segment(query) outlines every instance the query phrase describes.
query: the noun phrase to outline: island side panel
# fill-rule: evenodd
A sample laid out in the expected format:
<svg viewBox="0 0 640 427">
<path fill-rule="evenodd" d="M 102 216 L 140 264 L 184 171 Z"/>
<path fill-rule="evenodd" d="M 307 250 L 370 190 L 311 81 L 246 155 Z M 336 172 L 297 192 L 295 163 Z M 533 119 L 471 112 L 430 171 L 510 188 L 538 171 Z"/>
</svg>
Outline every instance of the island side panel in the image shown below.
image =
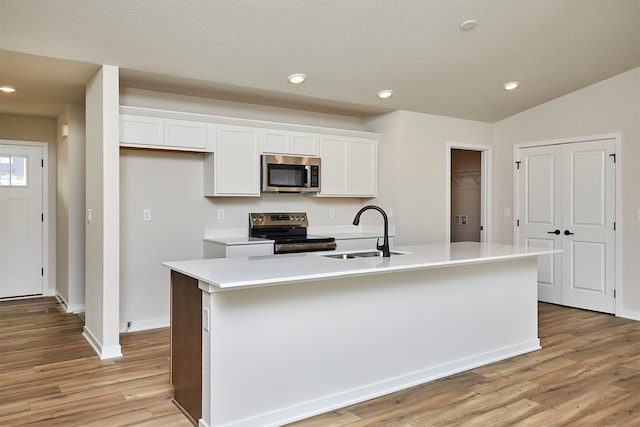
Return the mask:
<svg viewBox="0 0 640 427">
<path fill-rule="evenodd" d="M 202 334 L 201 327 L 202 299 L 197 280 L 188 276 L 172 270 L 171 275 L 171 381 L 174 387 L 174 400 L 195 422 L 202 417 Z"/>
<path fill-rule="evenodd" d="M 203 303 L 211 309 L 212 331 L 204 335 L 206 351 L 205 387 L 209 388 L 203 395 L 208 412 L 202 424 L 210 426 L 279 425 L 351 404 L 540 348 L 537 333 L 537 257 L 517 259 L 321 280 L 219 292 L 203 293 Z"/>
</svg>

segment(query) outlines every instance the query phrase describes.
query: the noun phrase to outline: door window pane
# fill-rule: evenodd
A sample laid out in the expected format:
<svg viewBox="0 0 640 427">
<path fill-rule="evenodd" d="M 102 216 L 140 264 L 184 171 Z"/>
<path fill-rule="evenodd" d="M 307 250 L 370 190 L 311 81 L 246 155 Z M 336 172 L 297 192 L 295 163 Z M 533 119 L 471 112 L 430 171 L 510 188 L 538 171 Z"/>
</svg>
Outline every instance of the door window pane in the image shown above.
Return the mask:
<svg viewBox="0 0 640 427">
<path fill-rule="evenodd" d="M 20 187 L 27 186 L 27 157 L 23 156 L 0 156 L 0 186 L 7 186 L 11 187 L 15 186 Z"/>
</svg>

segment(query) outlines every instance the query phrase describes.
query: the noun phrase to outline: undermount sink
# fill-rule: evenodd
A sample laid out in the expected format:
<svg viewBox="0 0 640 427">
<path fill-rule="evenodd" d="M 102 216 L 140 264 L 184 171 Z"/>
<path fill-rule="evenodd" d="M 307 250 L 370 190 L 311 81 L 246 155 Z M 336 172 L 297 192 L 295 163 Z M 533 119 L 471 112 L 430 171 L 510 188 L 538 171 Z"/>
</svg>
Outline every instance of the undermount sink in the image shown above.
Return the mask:
<svg viewBox="0 0 640 427">
<path fill-rule="evenodd" d="M 348 259 L 366 257 L 382 257 L 382 251 L 375 251 L 354 252 L 323 255 L 322 256 L 330 258 L 339 259 Z M 391 256 L 398 255 L 404 255 L 410 252 L 390 251 Z"/>
</svg>

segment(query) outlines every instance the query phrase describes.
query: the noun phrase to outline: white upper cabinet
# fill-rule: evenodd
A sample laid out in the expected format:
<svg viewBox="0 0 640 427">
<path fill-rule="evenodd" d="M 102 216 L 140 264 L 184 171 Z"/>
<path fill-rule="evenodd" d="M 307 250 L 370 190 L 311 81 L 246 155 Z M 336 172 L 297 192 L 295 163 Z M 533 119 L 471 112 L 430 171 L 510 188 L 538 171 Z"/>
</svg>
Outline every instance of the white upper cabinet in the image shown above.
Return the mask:
<svg viewBox="0 0 640 427">
<path fill-rule="evenodd" d="M 204 196 L 236 196 L 257 197 L 261 195 L 260 179 L 261 175 L 260 157 L 261 153 L 321 158 L 321 192 L 307 194 L 320 197 L 375 197 L 377 193 L 377 153 L 378 135 L 366 132 L 267 122 L 137 107 L 120 106 L 120 145 L 124 147 L 134 147 L 184 151 L 204 152 Z"/>
<path fill-rule="evenodd" d="M 160 118 L 140 116 L 134 115 L 120 114 L 120 143 L 130 145 L 159 146 L 164 146 L 164 119 Z"/>
<path fill-rule="evenodd" d="M 191 151 L 212 151 L 213 147 L 208 144 L 211 138 L 207 133 L 207 123 L 195 121 L 171 119 L 128 114 L 120 114 L 120 145 L 126 146 Z"/>
<path fill-rule="evenodd" d="M 333 197 L 375 197 L 377 193 L 377 140 L 372 139 L 338 136 L 322 135 L 320 139 L 320 155 L 322 160 L 321 175 L 321 191 L 318 196 Z"/>
<path fill-rule="evenodd" d="M 349 163 L 349 143 L 347 137 L 335 136 L 322 136 L 320 144 L 321 168 L 321 190 L 320 195 L 326 195 L 349 196 L 349 175 L 348 171 Z"/>
<path fill-rule="evenodd" d="M 284 130 L 262 129 L 262 152 L 270 154 L 281 154 L 303 156 L 318 156 L 318 135 L 310 133 L 286 131 Z"/>
<path fill-rule="evenodd" d="M 202 122 L 197 122 L 182 120 L 165 119 L 164 127 L 165 129 L 165 146 L 185 148 L 192 148 L 202 150 L 207 149 L 207 124 Z"/>
<path fill-rule="evenodd" d="M 260 197 L 260 129 L 242 126 L 217 125 L 215 153 L 204 155 L 204 196 L 249 196 Z"/>
<path fill-rule="evenodd" d="M 377 140 L 353 138 L 350 141 L 349 165 L 350 189 L 350 194 L 366 197 L 375 197 L 377 194 Z"/>
</svg>

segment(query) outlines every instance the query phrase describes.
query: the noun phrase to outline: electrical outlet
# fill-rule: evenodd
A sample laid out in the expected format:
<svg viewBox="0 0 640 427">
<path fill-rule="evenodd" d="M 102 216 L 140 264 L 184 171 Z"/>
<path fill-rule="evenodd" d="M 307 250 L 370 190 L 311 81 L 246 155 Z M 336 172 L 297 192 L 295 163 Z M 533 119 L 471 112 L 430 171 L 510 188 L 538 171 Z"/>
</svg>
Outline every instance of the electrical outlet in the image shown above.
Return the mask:
<svg viewBox="0 0 640 427">
<path fill-rule="evenodd" d="M 225 215 L 224 210 L 225 209 L 218 209 L 217 212 L 217 219 L 220 220 L 224 220 Z"/>
<path fill-rule="evenodd" d="M 149 209 L 144 209 L 143 212 L 143 220 L 146 221 L 146 222 L 151 221 L 151 210 Z"/>
<path fill-rule="evenodd" d="M 329 210 L 329 216 L 330 218 L 334 218 L 335 216 L 335 209 L 331 208 Z"/>
<path fill-rule="evenodd" d="M 87 221 L 90 225 L 92 221 L 92 211 L 91 209 L 87 209 Z"/>
</svg>

